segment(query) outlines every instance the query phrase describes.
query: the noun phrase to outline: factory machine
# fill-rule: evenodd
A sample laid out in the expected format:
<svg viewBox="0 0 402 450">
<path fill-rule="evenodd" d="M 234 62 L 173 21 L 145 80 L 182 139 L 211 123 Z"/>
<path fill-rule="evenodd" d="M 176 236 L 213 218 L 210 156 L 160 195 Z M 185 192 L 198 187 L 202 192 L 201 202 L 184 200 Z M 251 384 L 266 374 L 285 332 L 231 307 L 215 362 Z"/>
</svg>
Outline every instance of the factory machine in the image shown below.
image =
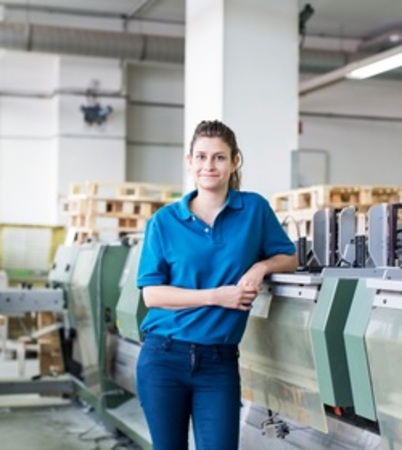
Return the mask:
<svg viewBox="0 0 402 450">
<path fill-rule="evenodd" d="M 402 384 L 399 373 L 402 357 L 398 352 L 402 337 L 402 323 L 399 319 L 399 311 L 402 306 L 402 275 L 398 237 L 398 218 L 401 204 L 373 206 L 368 213 L 367 234 L 352 206 L 341 211 L 325 210 L 317 212 L 313 222 L 313 238 L 311 243 L 302 242 L 299 246 L 302 270 L 294 274 L 276 274 L 271 277 L 265 297 L 256 300 L 241 347 L 241 367 L 243 378 L 243 396 L 248 402 L 247 426 L 252 424 L 266 435 L 285 438 L 283 447 L 278 444 L 275 448 L 301 448 L 317 449 L 325 447 L 355 449 L 402 449 Z M 254 449 L 270 448 L 255 432 L 250 439 Z"/>
<path fill-rule="evenodd" d="M 66 374 L 58 377 L 36 376 L 35 380 L 25 379 L 6 380 L 0 383 L 0 394 L 19 393 L 66 393 L 76 397 L 110 427 L 120 431 L 137 443 L 145 450 L 152 448 L 149 433 L 135 393 L 135 368 L 140 346 L 139 324 L 146 311 L 141 295 L 136 286 L 136 274 L 142 243 L 142 235 L 129 240 L 123 240 L 112 244 L 90 242 L 77 246 L 58 246 L 53 265 L 49 273 L 48 287 L 27 289 L 11 288 L 0 292 L 0 314 L 14 315 L 25 312 L 51 311 L 57 313 L 58 319 L 57 328 L 60 332 L 63 358 Z"/>
<path fill-rule="evenodd" d="M 106 408 L 105 415 L 108 422 L 128 436 L 145 450 L 152 449 L 150 434 L 140 405 L 136 393 L 136 365 L 138 358 L 142 336 L 140 330 L 140 324 L 146 313 L 146 308 L 141 293 L 136 286 L 136 279 L 140 254 L 142 247 L 142 239 L 138 239 L 131 249 L 120 282 L 121 289 L 119 298 L 116 308 L 116 332 L 109 335 L 107 346 L 108 363 L 107 368 L 107 374 L 118 386 L 122 387 L 131 394 L 130 398 L 122 403 L 116 408 Z"/>
<path fill-rule="evenodd" d="M 372 207 L 363 226 L 361 216 L 356 222 L 356 210 L 351 207 L 340 211 L 328 210 L 318 211 L 315 216 L 312 242 L 299 242 L 300 270 L 293 274 L 274 274 L 267 282 L 264 290 L 255 301 L 244 338 L 240 347 L 243 399 L 241 449 L 263 450 L 271 448 L 275 438 L 275 448 L 298 448 L 321 449 L 325 447 L 349 449 L 398 449 L 402 444 L 402 434 L 398 429 L 402 398 L 399 394 L 398 362 L 398 316 L 391 307 L 397 304 L 398 289 L 402 290 L 402 276 L 398 251 L 398 219 L 399 205 L 383 205 Z M 141 341 L 139 327 L 145 308 L 135 282 L 142 241 L 138 239 L 130 247 L 94 245 L 92 249 L 80 249 L 69 286 L 71 323 L 76 332 L 77 355 L 70 359 L 81 364 L 81 370 L 78 374 L 79 395 L 95 408 L 106 423 L 121 431 L 145 449 L 152 449 L 148 430 L 135 391 L 135 368 Z"/>
<path fill-rule="evenodd" d="M 141 295 L 136 286 L 136 276 L 143 237 L 138 236 L 130 241 L 126 240 L 113 244 L 93 242 L 76 247 L 60 246 L 56 255 L 55 263 L 49 277 L 53 286 L 63 286 L 67 302 L 67 320 L 66 333 L 69 338 L 65 343 L 65 356 L 67 369 L 71 376 L 75 392 L 79 399 L 90 407 L 106 424 L 128 436 L 145 450 L 152 448 L 149 434 L 144 417 L 135 393 L 135 369 L 139 351 L 141 338 L 139 325 L 146 311 Z M 69 279 L 65 277 L 66 272 L 71 272 Z"/>
<path fill-rule="evenodd" d="M 42 288 L 33 288 L 28 285 L 20 287 L 8 287 L 0 290 L 0 315 L 4 316 L 23 317 L 27 313 L 51 312 L 59 316 L 62 323 L 65 311 L 65 294 L 62 288 L 56 285 Z M 19 378 L 3 379 L 0 382 L 0 395 L 31 393 L 47 394 L 50 393 L 63 393 L 67 394 L 72 393 L 72 386 L 70 380 L 66 377 L 35 377 L 35 381 L 25 377 L 24 369 L 25 365 L 25 343 L 23 340 L 14 342 L 11 347 L 7 341 L 5 332 L 2 348 L 3 352 L 10 350 L 15 351 L 18 360 L 19 370 Z M 51 333 L 59 332 L 61 328 L 60 322 L 48 326 L 38 332 L 34 332 L 26 337 L 33 339 L 37 339 Z M 71 272 L 67 271 L 63 275 L 65 279 L 69 278 Z M 30 333 L 29 329 L 26 333 Z"/>
<path fill-rule="evenodd" d="M 240 450 L 252 450 L 304 448 L 311 450 L 329 447 L 335 449 L 402 449 L 402 383 L 399 371 L 402 365 L 402 319 L 402 271 L 400 267 L 398 232 L 400 205 L 383 205 L 371 207 L 365 223 L 352 207 L 337 211 L 328 209 L 316 212 L 313 222 L 313 236 L 310 243 L 302 236 L 299 241 L 300 270 L 292 274 L 276 274 L 267 280 L 264 289 L 254 302 L 245 335 L 240 347 L 243 403 Z M 65 305 L 64 346 L 65 364 L 77 396 L 88 405 L 111 427 L 124 433 L 145 450 L 152 450 L 149 433 L 135 391 L 135 368 L 141 341 L 139 326 L 146 310 L 135 281 L 143 238 L 139 236 L 130 242 L 114 244 L 90 243 L 75 247 L 60 246 L 49 279 L 51 288 L 63 296 Z M 0 306 L 7 302 L 0 297 Z"/>
</svg>

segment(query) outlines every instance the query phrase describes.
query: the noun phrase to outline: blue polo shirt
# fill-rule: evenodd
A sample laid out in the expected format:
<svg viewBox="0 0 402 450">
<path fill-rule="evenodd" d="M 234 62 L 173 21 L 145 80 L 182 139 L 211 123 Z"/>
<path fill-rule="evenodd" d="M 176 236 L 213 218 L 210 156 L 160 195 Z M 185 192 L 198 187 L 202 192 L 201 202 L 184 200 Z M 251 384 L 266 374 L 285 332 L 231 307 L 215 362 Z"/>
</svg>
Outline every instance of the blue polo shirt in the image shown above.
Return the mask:
<svg viewBox="0 0 402 450">
<path fill-rule="evenodd" d="M 197 191 L 191 192 L 175 203 L 162 207 L 148 220 L 140 262 L 137 282 L 139 289 L 148 286 L 168 285 L 190 289 L 207 289 L 227 285 L 235 285 L 246 271 L 255 263 L 278 254 L 295 254 L 295 247 L 286 234 L 266 199 L 257 193 L 229 190 L 228 199 L 211 227 L 195 216 L 189 209 L 189 201 L 197 195 Z M 215 306 L 178 309 L 150 308 L 141 325 L 142 331 L 200 344 L 238 344 L 242 336 L 246 325 L 248 312 Z"/>
</svg>

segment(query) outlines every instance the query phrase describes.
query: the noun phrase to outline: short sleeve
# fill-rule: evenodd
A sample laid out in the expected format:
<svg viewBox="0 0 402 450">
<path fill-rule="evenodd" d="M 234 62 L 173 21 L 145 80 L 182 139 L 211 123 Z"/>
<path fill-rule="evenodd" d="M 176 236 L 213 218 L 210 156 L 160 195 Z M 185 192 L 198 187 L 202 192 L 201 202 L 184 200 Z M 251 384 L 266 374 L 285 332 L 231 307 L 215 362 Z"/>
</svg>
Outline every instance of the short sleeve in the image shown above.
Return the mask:
<svg viewBox="0 0 402 450">
<path fill-rule="evenodd" d="M 263 254 L 262 258 L 269 258 L 278 254 L 284 254 L 293 255 L 296 251 L 295 245 L 290 239 L 285 231 L 271 207 L 268 201 L 264 199 L 265 206 L 264 207 L 264 225 L 262 249 Z"/>
<path fill-rule="evenodd" d="M 146 286 L 161 285 L 169 284 L 169 267 L 164 257 L 157 216 L 153 216 L 147 223 L 145 232 L 143 248 L 141 254 L 137 278 L 137 285 L 139 289 Z"/>
</svg>

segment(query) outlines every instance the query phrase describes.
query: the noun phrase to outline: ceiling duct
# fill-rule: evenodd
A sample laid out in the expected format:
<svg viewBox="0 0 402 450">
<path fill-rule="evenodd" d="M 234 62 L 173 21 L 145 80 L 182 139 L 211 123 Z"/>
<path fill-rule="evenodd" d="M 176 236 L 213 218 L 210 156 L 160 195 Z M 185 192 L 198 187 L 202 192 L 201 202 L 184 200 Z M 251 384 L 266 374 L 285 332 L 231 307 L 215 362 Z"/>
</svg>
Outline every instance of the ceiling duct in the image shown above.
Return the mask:
<svg viewBox="0 0 402 450">
<path fill-rule="evenodd" d="M 386 31 L 378 35 L 363 40 L 358 49 L 360 51 L 378 52 L 387 50 L 393 47 L 402 43 L 402 27 L 398 27 Z"/>
<path fill-rule="evenodd" d="M 334 51 L 311 49 L 303 48 L 300 54 L 299 65 L 299 69 L 301 73 L 314 73 L 321 74 L 342 66 L 350 62 L 351 54 L 340 51 Z"/>
<path fill-rule="evenodd" d="M 100 57 L 155 63 L 184 64 L 184 39 L 175 37 L 159 36 L 129 33 L 55 27 L 31 24 L 13 23 L 0 23 L 0 48 L 16 50 Z"/>
<path fill-rule="evenodd" d="M 184 38 L 106 31 L 80 29 L 21 23 L 0 23 L 0 48 L 16 50 L 87 56 L 114 58 L 129 60 L 178 64 L 184 64 Z M 322 51 L 303 49 L 300 58 L 300 68 L 302 72 L 322 73 L 344 65 L 348 56 L 344 52 Z"/>
<path fill-rule="evenodd" d="M 28 51 L 109 58 L 142 62 L 172 64 L 184 64 L 185 45 L 183 37 L 159 36 L 146 34 L 93 30 L 21 23 L 0 22 L 0 48 L 13 50 Z M 300 73 L 323 74 L 342 67 L 354 60 L 365 57 L 369 54 L 368 51 L 351 53 L 340 51 L 326 51 L 314 49 L 302 48 L 300 56 Z M 385 77 L 401 80 L 402 70 L 395 70 Z"/>
</svg>

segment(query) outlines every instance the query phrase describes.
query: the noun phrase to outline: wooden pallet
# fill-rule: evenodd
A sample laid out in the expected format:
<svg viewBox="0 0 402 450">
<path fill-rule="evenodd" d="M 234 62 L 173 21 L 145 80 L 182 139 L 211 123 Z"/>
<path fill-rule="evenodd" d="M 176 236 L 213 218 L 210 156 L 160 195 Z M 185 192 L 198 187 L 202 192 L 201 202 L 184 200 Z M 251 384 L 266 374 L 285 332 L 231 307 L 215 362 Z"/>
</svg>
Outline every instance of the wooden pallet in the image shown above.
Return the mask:
<svg viewBox="0 0 402 450">
<path fill-rule="evenodd" d="M 98 239 L 101 233 L 107 231 L 114 231 L 117 235 L 142 232 L 145 228 L 146 221 L 161 207 L 177 200 L 181 195 L 181 191 L 175 186 L 140 183 L 124 183 L 120 184 L 102 183 L 87 183 L 83 185 L 75 184 L 71 186 L 69 196 L 62 201 L 63 211 L 68 217 L 69 239 L 74 232 L 76 242 L 81 243 L 89 239 Z M 101 223 L 103 219 L 114 219 L 114 228 L 106 227 Z"/>
<path fill-rule="evenodd" d="M 271 200 L 272 206 L 275 212 L 286 212 L 293 213 L 297 210 L 308 210 L 312 211 L 328 207 L 335 208 L 341 208 L 352 205 L 356 206 L 359 210 L 367 210 L 371 205 L 387 202 L 400 202 L 402 198 L 402 187 L 398 186 L 352 186 L 319 185 L 311 187 L 296 189 L 286 192 L 275 194 Z"/>
<path fill-rule="evenodd" d="M 181 197 L 182 193 L 182 188 L 178 186 L 147 183 L 126 182 L 124 183 L 109 183 L 87 182 L 82 185 L 78 184 L 72 184 L 70 187 L 69 197 L 82 195 L 91 197 L 108 198 L 127 198 L 131 200 L 144 201 L 148 201 L 152 200 L 165 202 L 174 201 Z"/>
</svg>

